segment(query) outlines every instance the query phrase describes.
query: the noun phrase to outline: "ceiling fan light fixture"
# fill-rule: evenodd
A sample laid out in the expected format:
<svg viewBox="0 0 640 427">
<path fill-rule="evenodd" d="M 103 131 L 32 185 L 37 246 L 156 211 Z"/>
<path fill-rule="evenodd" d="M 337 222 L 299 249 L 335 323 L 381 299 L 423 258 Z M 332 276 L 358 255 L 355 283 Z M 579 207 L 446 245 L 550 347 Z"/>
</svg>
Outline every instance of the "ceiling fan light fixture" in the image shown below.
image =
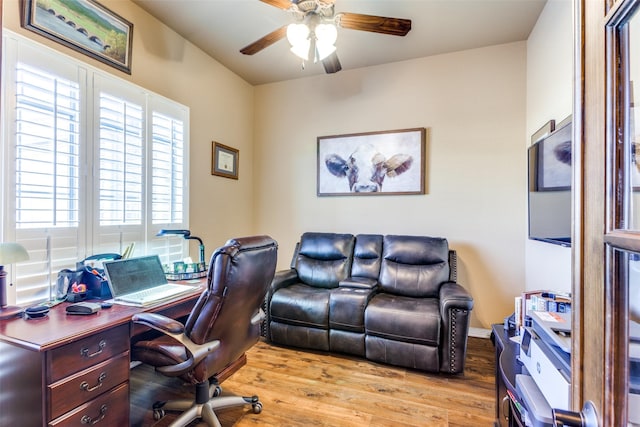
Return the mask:
<svg viewBox="0 0 640 427">
<path fill-rule="evenodd" d="M 411 19 L 405 19 L 346 12 L 335 13 L 335 0 L 259 0 L 290 13 L 295 23 L 288 25 L 284 25 L 241 49 L 241 54 L 252 55 L 286 37 L 291 47 L 290 51 L 303 60 L 303 66 L 312 56 L 314 63 L 322 61 L 326 73 L 331 74 L 340 71 L 342 67 L 336 53 L 337 27 L 349 29 L 396 36 L 405 36 L 411 29 Z"/>
<path fill-rule="evenodd" d="M 316 40 L 315 52 L 316 58 L 320 62 L 336 51 L 335 43 L 337 39 L 337 29 L 335 25 L 330 23 L 321 23 L 316 26 L 314 32 Z"/>
<path fill-rule="evenodd" d="M 291 46 L 297 46 L 306 42 L 308 42 L 310 32 L 309 28 L 306 24 L 302 23 L 298 24 L 292 23 L 287 26 L 287 38 Z"/>
<path fill-rule="evenodd" d="M 293 53 L 300 58 L 306 61 L 309 59 L 310 42 L 311 41 L 307 39 L 307 40 L 301 42 L 296 45 L 293 45 L 290 49 L 292 53 Z"/>
<path fill-rule="evenodd" d="M 332 44 L 321 43 L 319 40 L 316 44 L 316 48 L 317 58 L 320 62 L 336 51 L 336 47 Z"/>
<path fill-rule="evenodd" d="M 315 33 L 318 43 L 326 44 L 330 45 L 334 45 L 337 39 L 337 29 L 335 25 L 330 23 L 323 23 L 317 25 L 315 29 Z"/>
</svg>

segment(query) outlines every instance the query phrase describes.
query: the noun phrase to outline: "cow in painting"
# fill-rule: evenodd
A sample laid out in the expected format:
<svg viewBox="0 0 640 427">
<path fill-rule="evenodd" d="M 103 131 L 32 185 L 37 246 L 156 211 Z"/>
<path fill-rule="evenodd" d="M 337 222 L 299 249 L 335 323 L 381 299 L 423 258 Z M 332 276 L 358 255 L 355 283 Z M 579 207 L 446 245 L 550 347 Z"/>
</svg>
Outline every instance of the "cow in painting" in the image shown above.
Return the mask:
<svg viewBox="0 0 640 427">
<path fill-rule="evenodd" d="M 406 154 L 395 154 L 388 159 L 371 144 L 362 144 L 345 160 L 340 155 L 333 153 L 327 155 L 325 159 L 325 163 L 328 170 L 331 174 L 339 178 L 348 178 L 350 192 L 381 192 L 385 177 L 393 178 L 409 170 L 413 162 L 413 157 Z"/>
</svg>

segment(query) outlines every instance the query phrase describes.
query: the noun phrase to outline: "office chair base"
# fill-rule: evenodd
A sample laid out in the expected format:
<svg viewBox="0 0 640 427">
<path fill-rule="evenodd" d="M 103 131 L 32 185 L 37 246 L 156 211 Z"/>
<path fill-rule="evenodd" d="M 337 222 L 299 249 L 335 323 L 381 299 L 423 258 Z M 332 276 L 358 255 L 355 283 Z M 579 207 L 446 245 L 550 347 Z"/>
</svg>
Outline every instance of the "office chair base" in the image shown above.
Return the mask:
<svg viewBox="0 0 640 427">
<path fill-rule="evenodd" d="M 185 427 L 192 423 L 195 419 L 202 419 L 209 427 L 221 427 L 214 410 L 231 407 L 251 405 L 254 413 L 259 414 L 262 410 L 262 404 L 259 400 L 258 396 L 245 397 L 235 396 L 225 396 L 223 397 L 214 397 L 205 403 L 200 404 L 196 403 L 192 400 L 176 400 L 164 402 L 158 402 L 154 403 L 153 408 L 154 420 L 160 420 L 169 411 L 178 411 L 183 412 L 177 419 L 170 424 L 170 427 Z"/>
</svg>

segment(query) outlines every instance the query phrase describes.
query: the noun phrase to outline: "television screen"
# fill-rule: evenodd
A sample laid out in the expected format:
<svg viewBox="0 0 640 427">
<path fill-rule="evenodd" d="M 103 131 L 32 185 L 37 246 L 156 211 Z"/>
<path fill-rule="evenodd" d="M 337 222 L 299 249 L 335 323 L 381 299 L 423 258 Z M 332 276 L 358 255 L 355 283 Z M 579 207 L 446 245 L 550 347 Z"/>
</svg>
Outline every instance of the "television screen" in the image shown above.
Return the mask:
<svg viewBox="0 0 640 427">
<path fill-rule="evenodd" d="M 571 145 L 572 131 L 571 120 L 565 120 L 556 130 L 531 145 L 528 150 L 529 171 L 528 178 L 529 238 L 565 246 L 571 246 L 571 179 L 572 175 L 571 158 Z"/>
</svg>

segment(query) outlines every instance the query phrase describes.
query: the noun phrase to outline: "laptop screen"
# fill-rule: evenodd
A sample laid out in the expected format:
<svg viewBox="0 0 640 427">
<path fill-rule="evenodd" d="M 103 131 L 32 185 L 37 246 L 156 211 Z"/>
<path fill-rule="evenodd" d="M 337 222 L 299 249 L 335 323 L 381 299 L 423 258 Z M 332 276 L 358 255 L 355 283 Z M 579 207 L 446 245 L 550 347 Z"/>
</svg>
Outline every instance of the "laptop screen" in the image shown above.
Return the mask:
<svg viewBox="0 0 640 427">
<path fill-rule="evenodd" d="M 159 258 L 156 254 L 151 256 L 139 257 L 122 260 L 104 262 L 104 268 L 113 298 L 165 284 L 167 280 Z"/>
</svg>

